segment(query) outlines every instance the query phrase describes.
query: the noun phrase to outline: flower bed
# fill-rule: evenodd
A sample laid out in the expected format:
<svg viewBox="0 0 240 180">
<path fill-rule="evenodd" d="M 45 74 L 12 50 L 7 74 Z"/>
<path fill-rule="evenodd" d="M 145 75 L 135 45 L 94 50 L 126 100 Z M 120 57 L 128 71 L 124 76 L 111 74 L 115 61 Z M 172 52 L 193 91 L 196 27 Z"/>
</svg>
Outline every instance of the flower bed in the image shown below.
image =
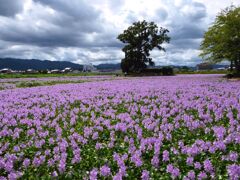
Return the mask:
<svg viewBox="0 0 240 180">
<path fill-rule="evenodd" d="M 37 177 L 45 179 L 56 177 L 60 179 L 66 178 L 73 179 L 142 179 L 172 179 L 176 178 L 183 179 L 238 179 L 240 175 L 240 161 L 239 157 L 240 147 L 240 83 L 222 80 L 216 75 L 183 75 L 172 77 L 154 77 L 136 78 L 113 81 L 92 82 L 80 84 L 70 84 L 19 89 L 0 91 L 0 179 L 7 178 L 11 179 L 24 178 L 33 179 Z"/>
</svg>

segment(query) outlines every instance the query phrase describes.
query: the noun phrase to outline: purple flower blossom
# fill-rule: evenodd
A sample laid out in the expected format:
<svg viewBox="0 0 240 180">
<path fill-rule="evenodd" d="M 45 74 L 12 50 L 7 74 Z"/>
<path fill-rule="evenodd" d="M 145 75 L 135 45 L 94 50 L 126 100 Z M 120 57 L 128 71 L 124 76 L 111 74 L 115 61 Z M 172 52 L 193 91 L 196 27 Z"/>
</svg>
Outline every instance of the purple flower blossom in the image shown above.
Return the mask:
<svg viewBox="0 0 240 180">
<path fill-rule="evenodd" d="M 180 170 L 172 165 L 173 164 L 169 164 L 168 166 L 167 164 L 167 172 L 171 174 L 173 178 L 175 178 L 179 176 L 180 174 Z"/>
<path fill-rule="evenodd" d="M 25 160 L 24 158 L 23 165 L 26 169 L 30 164 L 30 159 L 26 158 Z"/>
<path fill-rule="evenodd" d="M 198 179 L 200 180 L 205 179 L 208 177 L 206 173 L 202 171 L 202 173 L 201 171 L 198 175 Z"/>
<path fill-rule="evenodd" d="M 203 162 L 204 168 L 205 171 L 208 172 L 212 172 L 214 169 L 210 160 L 208 159 Z"/>
<path fill-rule="evenodd" d="M 149 180 L 149 172 L 147 170 L 143 170 L 142 172 L 141 179 L 144 180 Z"/>
<path fill-rule="evenodd" d="M 201 163 L 197 162 L 194 163 L 194 168 L 197 169 L 201 169 L 202 167 Z"/>
<path fill-rule="evenodd" d="M 100 170 L 100 174 L 103 176 L 109 176 L 111 173 L 111 169 L 106 165 L 105 165 L 101 167 Z"/>
<path fill-rule="evenodd" d="M 194 158 L 192 157 L 188 157 L 186 161 L 187 165 L 189 165 L 189 166 L 193 164 Z"/>
<path fill-rule="evenodd" d="M 156 167 L 159 165 L 159 160 L 158 156 L 155 155 L 152 159 L 151 162 L 152 165 Z"/>
<path fill-rule="evenodd" d="M 163 161 L 169 161 L 169 152 L 166 150 L 164 150 L 163 153 Z"/>
<path fill-rule="evenodd" d="M 238 180 L 240 177 L 240 165 L 233 164 L 228 166 L 227 167 L 227 171 L 230 179 L 233 180 Z"/>
<path fill-rule="evenodd" d="M 90 172 L 90 178 L 89 176 L 90 180 L 97 180 L 98 170 L 95 168 L 93 168 Z"/>
<path fill-rule="evenodd" d="M 239 156 L 237 152 L 232 152 L 228 155 L 228 159 L 231 161 L 236 162 L 238 160 Z"/>
<path fill-rule="evenodd" d="M 194 180 L 196 176 L 194 171 L 192 170 L 188 172 L 187 176 L 190 180 Z"/>
</svg>

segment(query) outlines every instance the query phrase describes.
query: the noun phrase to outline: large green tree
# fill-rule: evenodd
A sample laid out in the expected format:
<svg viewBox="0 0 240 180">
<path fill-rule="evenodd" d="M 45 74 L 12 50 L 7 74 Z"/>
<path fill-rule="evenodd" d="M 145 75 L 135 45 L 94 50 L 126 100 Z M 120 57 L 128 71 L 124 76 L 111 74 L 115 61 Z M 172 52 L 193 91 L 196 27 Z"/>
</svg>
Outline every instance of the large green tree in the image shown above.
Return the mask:
<svg viewBox="0 0 240 180">
<path fill-rule="evenodd" d="M 133 23 L 128 29 L 124 30 L 124 32 L 117 37 L 119 40 L 126 44 L 123 49 L 122 49 L 125 54 L 125 58 L 121 60 L 121 67 L 124 73 L 125 72 L 139 72 L 145 68 L 149 65 L 154 65 L 154 63 L 150 57 L 150 51 L 154 49 L 155 48 L 165 51 L 164 47 L 162 45 L 165 41 L 167 44 L 170 40 L 170 39 L 167 34 L 169 32 L 167 29 L 160 27 L 159 29 L 158 26 L 153 22 L 147 22 L 144 20 L 145 21 L 141 21 Z"/>
<path fill-rule="evenodd" d="M 202 52 L 200 55 L 205 60 L 209 62 L 215 63 L 220 62 L 226 60 L 230 61 L 232 65 L 234 65 L 236 69 L 236 72 L 239 76 L 240 72 L 240 7 L 230 6 L 220 12 L 217 16 L 214 23 L 213 24 L 204 35 L 204 38 L 201 44 L 201 48 Z"/>
</svg>

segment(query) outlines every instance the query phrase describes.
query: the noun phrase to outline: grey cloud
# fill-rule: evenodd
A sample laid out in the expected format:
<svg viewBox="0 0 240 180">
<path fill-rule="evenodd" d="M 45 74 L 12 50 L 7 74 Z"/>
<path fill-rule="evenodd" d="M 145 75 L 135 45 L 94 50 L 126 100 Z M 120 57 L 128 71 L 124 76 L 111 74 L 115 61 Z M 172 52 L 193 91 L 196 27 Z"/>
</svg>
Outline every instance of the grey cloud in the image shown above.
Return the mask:
<svg viewBox="0 0 240 180">
<path fill-rule="evenodd" d="M 25 44 L 31 44 L 36 46 L 63 47 L 73 47 L 77 46 L 82 47 L 94 46 L 101 41 L 97 39 L 93 39 L 96 43 L 95 45 L 90 38 L 94 32 L 97 36 L 95 37 L 101 37 L 99 34 L 105 33 L 103 23 L 99 18 L 100 14 L 92 8 L 87 4 L 82 1 L 71 1 L 73 4 L 69 3 L 70 1 L 59 1 L 59 5 L 56 1 L 46 1 L 44 0 L 40 2 L 44 5 L 36 5 L 37 11 L 32 10 L 30 13 L 30 18 L 25 21 L 20 21 L 16 19 L 10 19 L 12 18 L 4 19 L 0 19 L 1 24 L 0 25 L 1 30 L 0 34 L 0 38 L 5 41 L 14 42 Z M 46 4 L 50 6 L 56 10 L 53 15 L 45 10 L 44 4 L 45 6 Z M 70 7 L 77 7 L 77 2 L 82 2 L 79 4 L 82 10 L 70 11 Z M 64 2 L 66 2 L 66 11 L 64 11 Z M 41 12 L 41 8 L 42 9 L 44 13 Z M 76 17 L 72 16 L 76 14 Z M 39 22 L 41 24 L 36 24 Z"/>
<path fill-rule="evenodd" d="M 171 43 L 172 46 L 171 47 L 172 50 L 176 50 L 176 49 L 180 50 L 184 49 L 188 49 L 189 47 L 195 49 L 199 49 L 199 46 L 202 39 L 175 39 L 177 40 L 172 40 Z"/>
<path fill-rule="evenodd" d="M 206 28 L 206 25 L 204 20 L 202 19 L 206 17 L 206 8 L 204 4 L 190 1 L 187 5 L 186 3 L 182 8 L 179 8 L 175 7 L 176 11 L 172 17 L 171 16 L 167 25 L 169 27 L 171 40 L 170 44 L 171 44 L 170 48 L 166 50 L 172 49 L 170 51 L 175 52 L 173 51 L 187 49 L 191 48 L 198 49 L 199 49 L 200 42 Z"/>
<path fill-rule="evenodd" d="M 121 51 L 123 44 L 116 39 L 117 35 L 122 32 L 121 25 L 116 28 L 115 25 L 110 23 L 111 17 L 106 17 L 103 11 L 95 9 L 93 3 L 97 1 L 101 5 L 101 0 L 88 1 L 86 0 L 32 0 L 31 9 L 21 13 L 23 3 L 19 6 L 17 2 L 24 2 L 23 0 L 0 0 L 0 57 L 5 57 L 9 56 L 21 58 L 34 58 L 56 60 L 63 60 L 81 63 L 93 62 L 97 64 L 107 62 L 119 62 L 125 56 Z M 157 64 L 164 62 L 170 64 L 193 64 L 200 61 L 195 51 L 198 49 L 203 33 L 207 26 L 205 22 L 206 15 L 206 8 L 204 4 L 195 2 L 191 0 L 186 1 L 179 7 L 174 6 L 174 2 L 170 5 L 164 1 L 165 6 L 160 7 L 150 13 L 145 11 L 140 12 L 124 8 L 124 0 L 104 0 L 104 8 L 109 8 L 108 10 L 120 17 L 127 18 L 122 21 L 129 25 L 145 16 L 146 20 L 155 22 L 161 26 L 170 29 L 171 44 L 167 46 L 167 55 L 162 56 L 158 54 L 153 57 Z M 2 2 L 7 2 L 8 6 L 2 6 Z M 18 16 L 13 16 L 17 13 L 20 13 L 20 20 Z M 168 0 L 168 2 L 173 2 L 173 0 Z M 16 2 L 15 4 L 10 2 Z"/>
<path fill-rule="evenodd" d="M 162 22 L 166 20 L 168 16 L 168 11 L 167 13 L 166 9 L 162 8 L 158 8 L 160 9 L 156 9 L 158 10 L 154 13 L 156 13 L 156 18 L 157 16 L 156 21 L 158 22 Z"/>
<path fill-rule="evenodd" d="M 201 19 L 207 16 L 207 12 L 206 7 L 204 4 L 198 2 L 194 2 L 192 5 L 195 10 L 195 11 L 191 16 L 191 17 L 193 20 L 200 19 Z"/>
<path fill-rule="evenodd" d="M 22 0 L 0 0 L 0 16 L 13 16 L 18 13 L 22 11 L 23 7 L 23 5 L 24 1 Z"/>
<path fill-rule="evenodd" d="M 87 1 L 82 0 L 78 1 L 80 0 L 33 0 L 35 1 L 48 6 L 60 12 L 65 13 L 77 20 L 77 19 L 81 19 L 79 20 L 84 21 L 95 20 L 96 17 L 97 19 L 100 13 L 87 3 Z"/>
<path fill-rule="evenodd" d="M 138 15 L 132 11 L 129 11 L 124 13 L 128 13 L 127 18 L 126 16 L 126 21 L 130 24 L 134 23 L 134 22 L 138 21 Z"/>
<path fill-rule="evenodd" d="M 197 39 L 203 37 L 204 29 L 204 27 L 199 24 L 191 23 L 187 23 L 185 24 L 172 26 L 170 34 L 173 40 L 182 39 Z"/>
</svg>

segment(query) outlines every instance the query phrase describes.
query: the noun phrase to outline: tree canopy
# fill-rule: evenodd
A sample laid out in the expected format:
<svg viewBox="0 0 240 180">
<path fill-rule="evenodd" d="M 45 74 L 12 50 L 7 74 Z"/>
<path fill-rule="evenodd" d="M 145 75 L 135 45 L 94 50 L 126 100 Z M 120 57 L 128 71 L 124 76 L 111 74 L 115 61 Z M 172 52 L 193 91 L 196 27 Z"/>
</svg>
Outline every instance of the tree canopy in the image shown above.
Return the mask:
<svg viewBox="0 0 240 180">
<path fill-rule="evenodd" d="M 149 65 L 154 65 L 154 63 L 150 57 L 150 51 L 154 49 L 155 48 L 165 51 L 164 47 L 162 45 L 165 41 L 167 44 L 170 40 L 170 39 L 167 34 L 169 32 L 167 29 L 160 27 L 159 29 L 158 26 L 153 22 L 149 22 L 143 21 L 139 21 L 134 23 L 130 27 L 117 37 L 119 40 L 126 44 L 123 49 L 122 49 L 125 54 L 125 58 L 121 60 L 121 67 L 124 73 L 125 72 L 139 72 L 145 68 Z"/>
<path fill-rule="evenodd" d="M 240 7 L 230 6 L 220 12 L 217 16 L 214 23 L 213 24 L 204 35 L 204 38 L 201 44 L 201 48 L 202 52 L 200 55 L 204 60 L 215 63 L 220 62 L 226 60 L 230 61 L 235 67 L 238 74 L 240 74 Z"/>
</svg>

